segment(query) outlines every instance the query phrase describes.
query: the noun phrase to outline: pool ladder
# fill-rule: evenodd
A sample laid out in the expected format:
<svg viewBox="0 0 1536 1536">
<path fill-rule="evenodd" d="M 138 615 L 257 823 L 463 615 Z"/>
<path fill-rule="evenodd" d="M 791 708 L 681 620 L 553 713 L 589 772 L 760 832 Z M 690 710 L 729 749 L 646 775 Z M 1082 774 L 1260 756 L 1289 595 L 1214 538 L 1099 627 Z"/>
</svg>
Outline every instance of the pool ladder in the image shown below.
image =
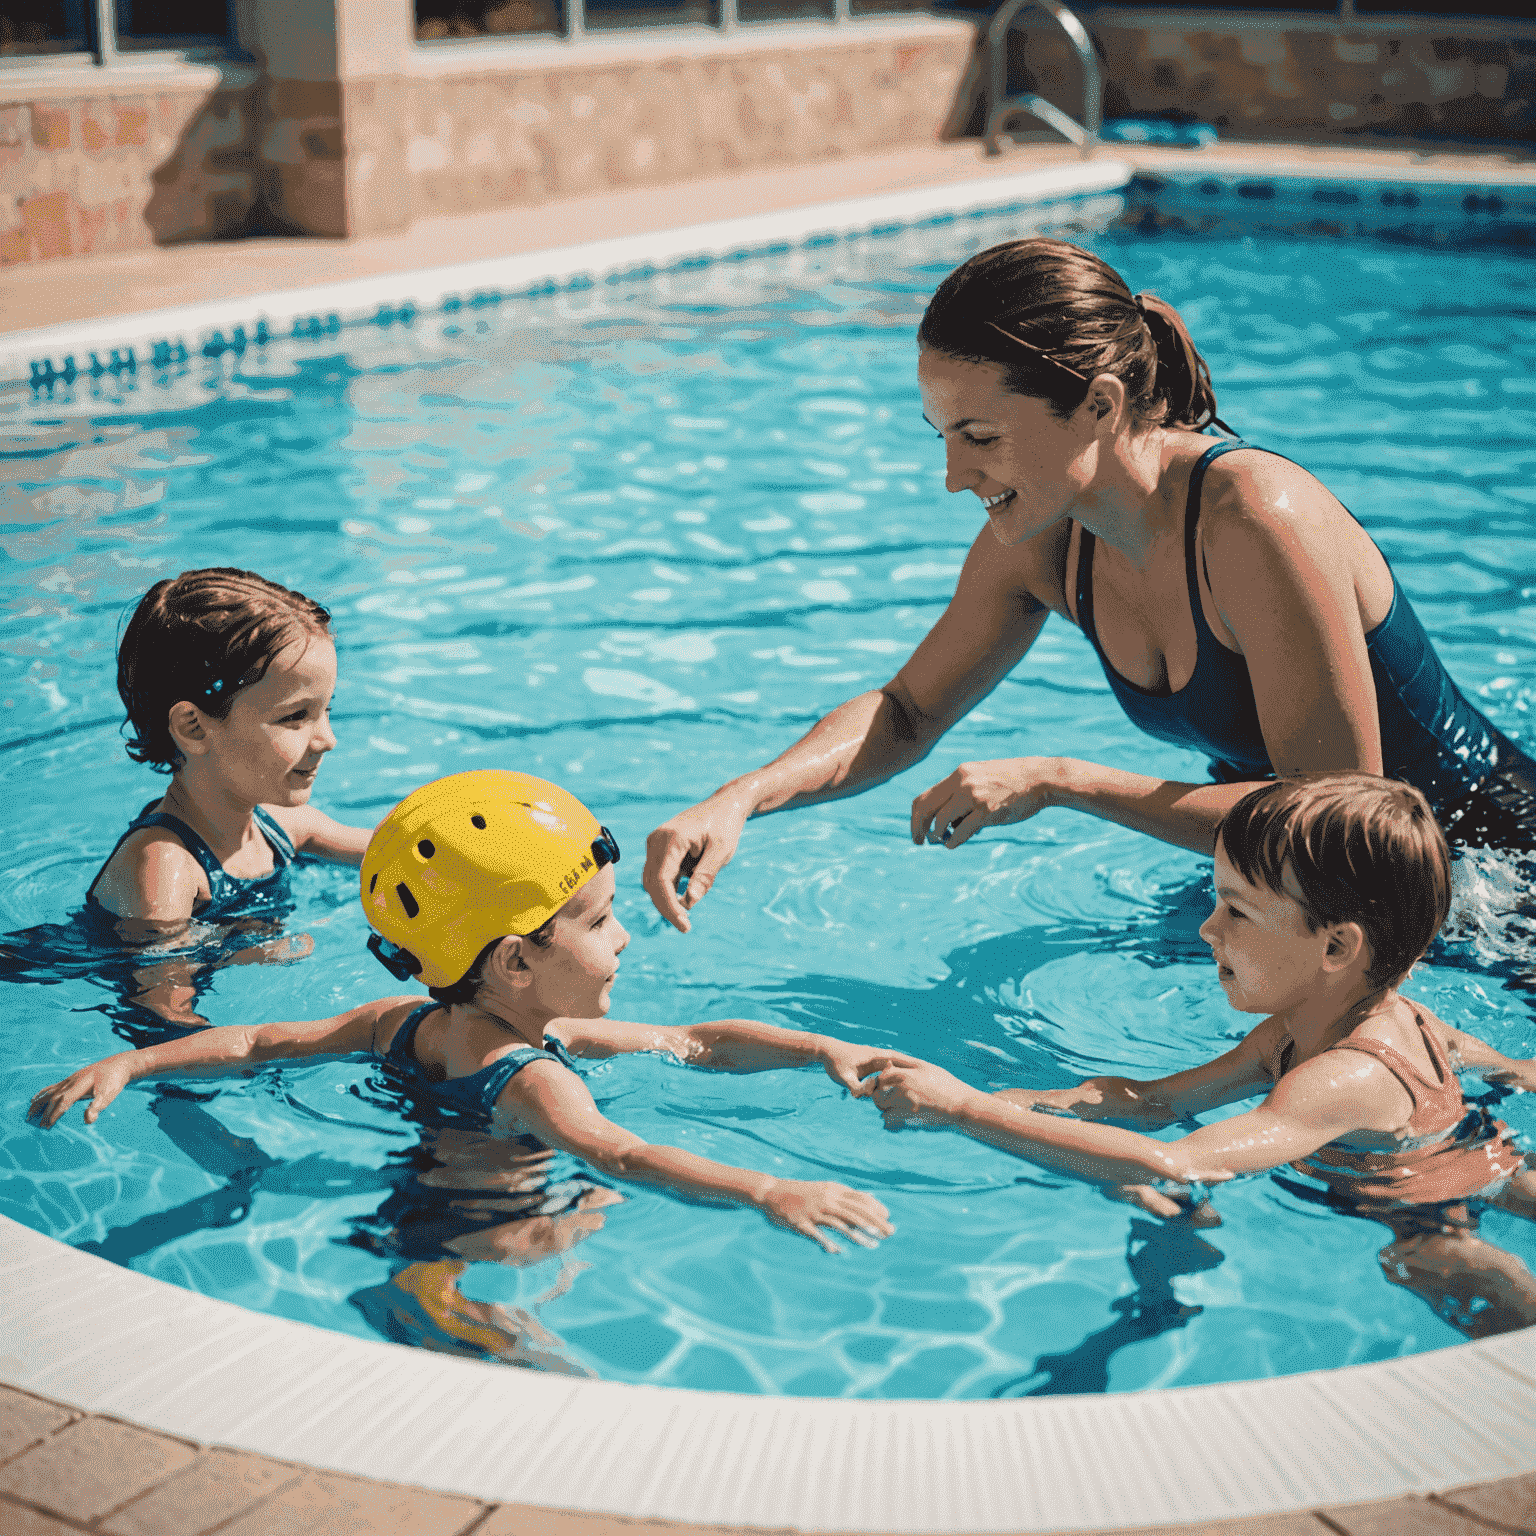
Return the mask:
<svg viewBox="0 0 1536 1536">
<path fill-rule="evenodd" d="M 988 113 L 984 138 L 988 155 L 1001 154 L 1005 125 L 1013 117 L 1025 112 L 1044 122 L 1078 147 L 1084 159 L 1092 157 L 1102 123 L 1103 79 L 1094 45 L 1080 19 L 1059 0 L 1006 0 L 989 23 L 985 41 L 989 67 Z M 1018 15 L 1034 9 L 1044 11 L 1059 25 L 1075 48 L 1083 70 L 1083 119 L 1082 124 L 1043 97 L 1030 92 L 1007 97 L 1007 37 Z"/>
</svg>

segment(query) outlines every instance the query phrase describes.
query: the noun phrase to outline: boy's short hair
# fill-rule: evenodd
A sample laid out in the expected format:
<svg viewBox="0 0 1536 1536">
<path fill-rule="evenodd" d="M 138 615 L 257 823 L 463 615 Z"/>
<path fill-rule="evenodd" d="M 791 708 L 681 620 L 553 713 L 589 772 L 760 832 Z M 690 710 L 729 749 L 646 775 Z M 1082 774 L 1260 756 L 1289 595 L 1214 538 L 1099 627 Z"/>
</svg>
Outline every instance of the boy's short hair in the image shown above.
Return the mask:
<svg viewBox="0 0 1536 1536">
<path fill-rule="evenodd" d="M 473 1004 L 484 982 L 484 968 L 491 955 L 508 934 L 493 939 L 484 946 L 461 979 L 449 986 L 429 986 L 428 991 L 433 1000 L 446 1006 Z M 553 942 L 553 931 L 555 916 L 551 916 L 538 928 L 523 936 L 530 943 L 539 948 L 548 948 Z"/>
<path fill-rule="evenodd" d="M 1426 950 L 1446 918 L 1450 903 L 1450 859 L 1446 841 L 1422 792 L 1409 784 L 1358 771 L 1298 775 L 1261 785 L 1238 801 L 1218 824 L 1216 842 L 1236 870 L 1248 883 L 1290 896 L 1282 880 L 1287 865 L 1291 868 L 1309 929 L 1350 921 L 1360 925 L 1372 952 L 1366 977 L 1383 988 L 1397 985 Z"/>
</svg>

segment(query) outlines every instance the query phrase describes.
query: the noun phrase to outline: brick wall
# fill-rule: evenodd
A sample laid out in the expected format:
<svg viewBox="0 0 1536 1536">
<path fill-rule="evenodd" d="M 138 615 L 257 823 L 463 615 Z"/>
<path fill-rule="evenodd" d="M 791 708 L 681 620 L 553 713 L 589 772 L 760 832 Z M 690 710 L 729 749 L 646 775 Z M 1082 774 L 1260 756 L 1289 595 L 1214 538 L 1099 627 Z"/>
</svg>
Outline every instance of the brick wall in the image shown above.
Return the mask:
<svg viewBox="0 0 1536 1536">
<path fill-rule="evenodd" d="M 968 24 L 928 23 L 924 33 L 859 40 L 855 33 L 837 47 L 774 48 L 663 59 L 565 64 L 561 69 L 439 75 L 409 81 L 405 118 L 405 153 L 414 212 L 421 214 L 499 207 L 630 186 L 670 183 L 742 169 L 802 163 L 935 142 L 964 71 L 974 37 Z"/>
<path fill-rule="evenodd" d="M 1371 136 L 1529 143 L 1536 139 L 1536 31 L 1512 22 L 1501 37 L 1490 24 L 1465 23 L 1448 17 L 1405 22 L 1396 30 L 1379 21 L 1355 30 L 1322 18 L 1270 18 L 1267 24 L 1237 15 L 1198 21 L 1186 14 L 1165 17 L 1105 9 L 1084 13 L 1104 63 L 1106 117 L 1165 116 L 1211 123 L 1228 135 L 1250 139 L 1346 139 Z M 1081 113 L 1081 69 L 1063 36 L 1039 24 L 1017 30 L 1010 40 L 1010 89 L 1034 89 L 1076 117 Z"/>
<path fill-rule="evenodd" d="M 207 89 L 56 93 L 25 101 L 0 102 L 0 264 L 132 250 L 175 241 L 213 238 L 242 230 L 256 201 L 253 76 Z"/>
</svg>

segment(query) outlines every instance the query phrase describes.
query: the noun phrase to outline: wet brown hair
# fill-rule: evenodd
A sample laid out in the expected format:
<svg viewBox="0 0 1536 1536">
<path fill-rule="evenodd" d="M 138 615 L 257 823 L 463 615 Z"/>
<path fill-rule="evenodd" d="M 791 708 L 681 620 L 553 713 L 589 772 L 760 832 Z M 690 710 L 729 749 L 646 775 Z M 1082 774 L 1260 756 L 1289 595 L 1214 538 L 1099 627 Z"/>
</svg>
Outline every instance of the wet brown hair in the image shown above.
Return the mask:
<svg viewBox="0 0 1536 1536">
<path fill-rule="evenodd" d="M 447 986 L 428 987 L 429 994 L 437 1003 L 448 1006 L 474 1003 L 484 982 L 484 968 L 493 953 L 507 935 L 502 935 L 487 943 L 460 980 Z M 540 927 L 521 937 L 542 950 L 553 945 L 553 930 L 557 913 L 550 916 Z"/>
<path fill-rule="evenodd" d="M 1450 903 L 1450 859 L 1445 839 L 1423 794 L 1414 786 L 1363 772 L 1301 775 L 1264 784 L 1239 800 L 1219 823 L 1216 842 L 1236 870 L 1248 883 L 1291 897 L 1282 880 L 1288 866 L 1302 894 L 1301 904 L 1310 930 L 1350 921 L 1360 925 L 1372 950 L 1366 977 L 1383 989 L 1397 985 L 1426 950 L 1446 918 Z"/>
<path fill-rule="evenodd" d="M 226 719 L 235 694 L 262 678 L 276 656 L 301 635 L 329 635 L 330 612 L 312 600 L 244 569 L 218 567 L 187 571 L 156 583 L 140 601 L 124 629 L 118 648 L 117 686 L 128 717 L 125 727 L 131 734 L 126 749 L 131 759 L 171 773 L 182 760 L 169 729 L 169 711 L 176 703 L 188 700 L 213 719 Z"/>
<path fill-rule="evenodd" d="M 1153 294 L 1134 295 L 1117 272 L 1094 254 L 1062 240 L 1040 237 L 1007 242 L 976 254 L 947 276 L 931 298 L 917 333 L 920 345 L 963 361 L 998 364 L 1004 368 L 1004 387 L 1014 393 L 1046 400 L 1056 415 L 1064 419 L 1081 405 L 1095 376 L 1107 373 L 1123 381 L 1137 424 L 1201 428 L 1219 421 L 1210 372 L 1176 310 Z"/>
</svg>

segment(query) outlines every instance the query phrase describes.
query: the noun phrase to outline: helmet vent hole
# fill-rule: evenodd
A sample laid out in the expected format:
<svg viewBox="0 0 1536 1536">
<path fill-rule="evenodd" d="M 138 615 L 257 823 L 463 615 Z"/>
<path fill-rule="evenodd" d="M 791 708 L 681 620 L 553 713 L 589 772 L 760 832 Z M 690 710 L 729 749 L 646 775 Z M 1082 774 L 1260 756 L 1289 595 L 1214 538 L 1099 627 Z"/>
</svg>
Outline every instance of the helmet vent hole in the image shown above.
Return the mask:
<svg viewBox="0 0 1536 1536">
<path fill-rule="evenodd" d="M 487 824 L 483 815 L 476 814 L 471 817 L 472 824 L 478 829 L 484 830 Z"/>
<path fill-rule="evenodd" d="M 369 894 L 372 895 L 374 893 L 378 879 L 378 874 L 376 871 L 371 878 L 369 884 Z"/>
<path fill-rule="evenodd" d="M 398 884 L 395 889 L 408 918 L 415 919 L 419 914 L 419 906 L 408 886 L 402 882 Z"/>
<path fill-rule="evenodd" d="M 435 853 L 435 846 L 429 839 L 421 839 L 417 845 L 417 852 L 424 859 L 431 859 Z"/>
</svg>

